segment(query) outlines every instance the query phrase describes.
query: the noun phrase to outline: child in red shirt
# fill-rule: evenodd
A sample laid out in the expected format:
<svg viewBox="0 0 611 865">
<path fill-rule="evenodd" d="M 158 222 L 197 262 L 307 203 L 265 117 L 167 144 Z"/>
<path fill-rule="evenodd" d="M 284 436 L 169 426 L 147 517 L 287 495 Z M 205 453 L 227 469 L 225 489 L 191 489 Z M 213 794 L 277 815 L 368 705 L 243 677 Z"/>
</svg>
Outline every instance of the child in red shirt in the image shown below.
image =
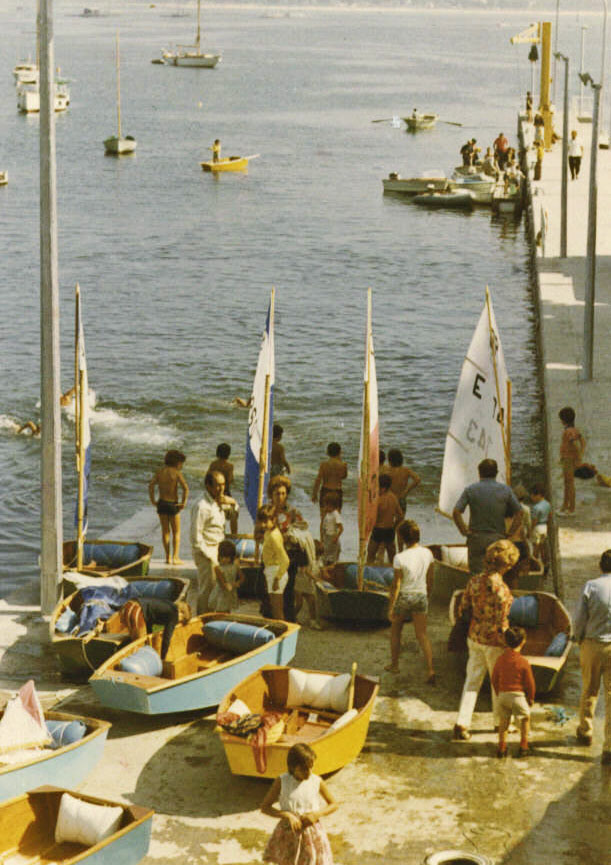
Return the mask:
<svg viewBox="0 0 611 865">
<path fill-rule="evenodd" d="M 513 714 L 520 721 L 521 737 L 518 757 L 529 756 L 528 735 L 529 731 L 530 709 L 534 701 L 535 693 L 535 683 L 530 664 L 520 653 L 526 641 L 526 631 L 520 627 L 510 627 L 505 632 L 506 649 L 496 662 L 491 679 L 491 683 L 498 698 L 499 724 L 499 739 L 497 755 L 501 759 L 507 756 L 506 735 Z"/>
</svg>

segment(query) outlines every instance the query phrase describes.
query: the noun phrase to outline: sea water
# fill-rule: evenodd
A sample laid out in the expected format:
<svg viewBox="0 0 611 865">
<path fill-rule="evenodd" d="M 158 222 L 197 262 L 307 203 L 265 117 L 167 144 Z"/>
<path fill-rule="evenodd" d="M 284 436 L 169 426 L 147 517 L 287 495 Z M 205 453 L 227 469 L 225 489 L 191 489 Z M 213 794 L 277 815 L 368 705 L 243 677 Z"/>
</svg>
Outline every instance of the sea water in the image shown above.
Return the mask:
<svg viewBox="0 0 611 865">
<path fill-rule="evenodd" d="M 293 473 L 295 504 L 305 503 L 328 441 L 339 441 L 349 465 L 346 514 L 354 514 L 361 409 L 367 287 L 373 288 L 373 326 L 378 378 L 381 446 L 398 447 L 423 480 L 409 509 L 433 535 L 446 523 L 434 514 L 446 433 L 461 365 L 489 285 L 513 386 L 513 477 L 527 482 L 543 476 L 539 394 L 528 249 L 524 222 L 494 218 L 489 210 L 429 212 L 382 193 L 382 178 L 392 171 L 408 176 L 438 168 L 450 174 L 467 137 L 485 148 L 503 130 L 515 146 L 516 115 L 531 80 L 525 51 L 509 44 L 509 37 L 530 23 L 519 16 L 326 8 L 205 7 L 203 49 L 222 52 L 223 60 L 215 70 L 179 69 L 150 64 L 162 47 L 194 39 L 194 16 L 175 17 L 172 4 L 100 4 L 101 17 L 82 17 L 79 3 L 55 2 L 55 59 L 70 82 L 71 108 L 56 118 L 62 390 L 73 380 L 74 284 L 81 286 L 90 385 L 93 389 L 90 534 L 99 535 L 148 504 L 147 482 L 168 447 L 186 452 L 185 476 L 196 493 L 219 441 L 230 442 L 236 467 L 235 493 L 240 494 L 247 412 L 231 405 L 234 396 L 249 398 L 271 287 L 276 288 L 276 359 L 275 418 L 285 429 L 284 442 Z M 10 184 L 0 190 L 0 228 L 2 239 L 0 346 L 2 365 L 0 437 L 3 482 L 0 493 L 0 571 L 3 593 L 38 571 L 40 441 L 15 435 L 14 424 L 39 416 L 38 118 L 17 115 L 11 69 L 35 47 L 34 3 L 0 9 L 0 168 L 9 170 Z M 104 156 L 102 141 L 116 130 L 115 31 L 121 34 L 122 131 L 138 138 L 137 154 L 119 159 Z M 64 527 L 72 537 L 75 487 L 73 411 L 62 411 Z M 210 176 L 199 169 L 217 136 L 225 154 L 260 154 L 245 174 Z M 435 130 L 414 135 L 374 119 L 410 114 L 413 107 L 441 115 Z"/>
</svg>

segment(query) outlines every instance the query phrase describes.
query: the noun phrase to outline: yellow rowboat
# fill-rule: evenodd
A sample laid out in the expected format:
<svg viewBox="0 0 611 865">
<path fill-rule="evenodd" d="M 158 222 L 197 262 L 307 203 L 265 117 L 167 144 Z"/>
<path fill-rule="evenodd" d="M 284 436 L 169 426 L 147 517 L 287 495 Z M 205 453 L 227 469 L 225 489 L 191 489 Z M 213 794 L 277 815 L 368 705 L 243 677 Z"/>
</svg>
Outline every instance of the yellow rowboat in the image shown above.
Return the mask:
<svg viewBox="0 0 611 865">
<path fill-rule="evenodd" d="M 243 171 L 247 170 L 248 166 L 249 160 L 257 158 L 261 154 L 254 154 L 247 156 L 231 156 L 227 158 L 221 159 L 217 162 L 209 161 L 200 162 L 203 171 L 212 172 Z"/>
<path fill-rule="evenodd" d="M 220 728 L 220 736 L 232 774 L 271 778 L 275 778 L 287 770 L 286 757 L 291 746 L 298 743 L 307 743 L 317 756 L 312 770 L 324 776 L 341 768 L 357 757 L 365 743 L 372 710 L 378 690 L 377 679 L 355 674 L 353 690 L 349 674 L 327 673 L 289 668 L 285 666 L 264 666 L 237 685 L 225 696 L 219 706 L 217 719 L 239 699 L 251 713 L 264 714 L 268 712 L 279 713 L 282 722 L 269 729 L 257 760 L 253 744 L 245 738 L 234 735 Z M 336 696 L 347 686 L 347 690 L 335 700 L 333 709 L 321 707 L 325 700 L 313 694 L 313 688 L 307 684 L 301 700 L 298 685 L 306 681 L 322 684 L 325 679 L 334 679 L 338 688 L 334 689 Z M 353 707 L 351 711 L 346 708 L 351 701 Z"/>
</svg>

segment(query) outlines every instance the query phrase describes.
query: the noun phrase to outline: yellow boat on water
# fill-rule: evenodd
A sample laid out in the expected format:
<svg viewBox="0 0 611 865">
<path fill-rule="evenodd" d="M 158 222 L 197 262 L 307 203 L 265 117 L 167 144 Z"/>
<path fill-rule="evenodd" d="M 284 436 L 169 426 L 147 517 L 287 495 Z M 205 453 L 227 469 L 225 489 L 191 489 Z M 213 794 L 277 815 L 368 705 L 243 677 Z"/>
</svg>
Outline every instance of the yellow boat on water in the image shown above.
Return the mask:
<svg viewBox="0 0 611 865">
<path fill-rule="evenodd" d="M 233 688 L 219 704 L 217 722 L 225 721 L 224 713 L 258 714 L 274 713 L 272 726 L 259 738 L 258 731 L 248 738 L 232 734 L 226 727 L 220 726 L 220 736 L 231 771 L 235 775 L 275 778 L 287 770 L 286 757 L 291 746 L 299 742 L 307 743 L 317 756 L 312 770 L 321 776 L 336 771 L 357 757 L 364 745 L 378 688 L 377 680 L 366 676 L 312 671 L 272 665 L 262 667 Z"/>
<path fill-rule="evenodd" d="M 249 160 L 256 158 L 260 155 L 258 154 L 246 156 L 232 156 L 215 161 L 204 161 L 199 163 L 204 171 L 212 172 L 243 171 L 247 171 Z"/>
</svg>

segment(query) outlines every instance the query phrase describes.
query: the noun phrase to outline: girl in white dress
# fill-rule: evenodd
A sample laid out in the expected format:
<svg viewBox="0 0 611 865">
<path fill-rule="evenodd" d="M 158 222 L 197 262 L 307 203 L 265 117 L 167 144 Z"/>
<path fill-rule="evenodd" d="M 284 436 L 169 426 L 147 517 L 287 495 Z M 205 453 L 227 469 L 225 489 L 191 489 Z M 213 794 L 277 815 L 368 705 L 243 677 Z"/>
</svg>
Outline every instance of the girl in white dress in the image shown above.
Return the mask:
<svg viewBox="0 0 611 865">
<path fill-rule="evenodd" d="M 280 819 L 265 849 L 263 860 L 278 865 L 334 865 L 331 848 L 320 818 L 335 811 L 337 806 L 324 781 L 311 771 L 315 761 L 315 752 L 306 744 L 296 744 L 290 748 L 287 757 L 288 771 L 275 780 L 260 809 L 263 813 Z M 277 801 L 278 807 L 273 806 Z"/>
</svg>

